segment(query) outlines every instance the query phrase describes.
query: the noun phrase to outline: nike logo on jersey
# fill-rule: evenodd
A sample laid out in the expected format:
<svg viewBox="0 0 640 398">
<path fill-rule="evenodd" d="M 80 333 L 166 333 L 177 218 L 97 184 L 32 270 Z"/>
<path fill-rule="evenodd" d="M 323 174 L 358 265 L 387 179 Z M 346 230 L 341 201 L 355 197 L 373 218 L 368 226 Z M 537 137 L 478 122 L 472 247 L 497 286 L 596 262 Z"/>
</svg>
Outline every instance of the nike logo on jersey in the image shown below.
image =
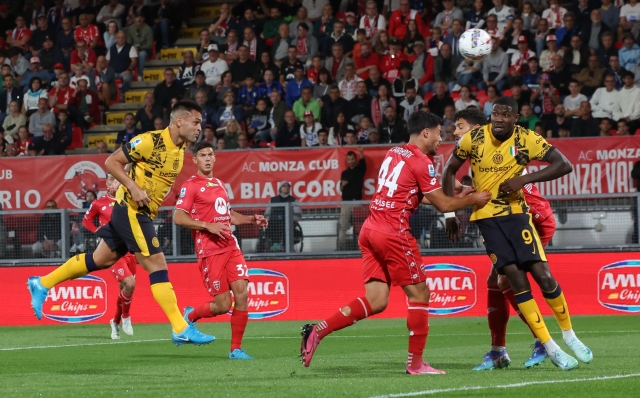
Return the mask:
<svg viewBox="0 0 640 398">
<path fill-rule="evenodd" d="M 565 314 L 566 313 L 566 309 L 564 305 L 563 304 L 563 308 L 562 312 L 559 313 L 561 314 Z"/>
</svg>

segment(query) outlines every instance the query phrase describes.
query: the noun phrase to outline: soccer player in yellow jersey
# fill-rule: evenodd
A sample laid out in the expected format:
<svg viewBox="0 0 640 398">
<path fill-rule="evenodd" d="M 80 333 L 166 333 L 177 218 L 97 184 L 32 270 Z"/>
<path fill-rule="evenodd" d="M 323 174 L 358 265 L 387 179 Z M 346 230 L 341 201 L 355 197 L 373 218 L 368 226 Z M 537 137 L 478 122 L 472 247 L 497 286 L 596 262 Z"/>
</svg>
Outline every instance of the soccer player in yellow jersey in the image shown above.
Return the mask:
<svg viewBox="0 0 640 398">
<path fill-rule="evenodd" d="M 32 297 L 31 304 L 37 318 L 41 319 L 43 306 L 48 290 L 60 283 L 86 275 L 91 272 L 110 267 L 128 252 L 135 253 L 138 262 L 149 274 L 152 293 L 156 301 L 164 311 L 172 326 L 172 340 L 176 345 L 189 344 L 207 344 L 213 341 L 214 337 L 199 332 L 193 325 L 189 325 L 183 318 L 177 304 L 177 299 L 168 277 L 168 268 L 152 222 L 164 198 L 172 186 L 182 167 L 186 142 L 196 142 L 201 130 L 202 110 L 197 104 L 190 102 L 178 102 L 172 109 L 169 127 L 163 130 L 153 131 L 139 135 L 109 156 L 105 163 L 108 170 L 121 184 L 116 194 L 116 201 L 110 222 L 98 229 L 96 233 L 102 240 L 94 253 L 78 254 L 46 276 L 29 278 L 28 287 Z M 125 166 L 132 164 L 130 171 L 126 173 Z"/>
<path fill-rule="evenodd" d="M 453 196 L 456 173 L 466 160 L 470 161 L 474 188 L 478 191 L 489 191 L 492 195 L 491 201 L 484 208 L 475 208 L 470 220 L 476 223 L 484 239 L 485 248 L 497 272 L 507 277 L 513 289 L 518 307 L 545 348 L 552 362 L 563 370 L 571 370 L 578 366 L 578 361 L 563 351 L 551 337 L 532 294 L 527 274 L 530 273 L 541 289 L 545 298 L 562 330 L 564 341 L 582 362 L 589 363 L 593 360 L 593 353 L 578 339 L 573 331 L 567 303 L 559 285 L 550 272 L 543 246 L 531 219 L 522 189 L 526 184 L 556 179 L 572 172 L 573 167 L 563 155 L 540 135 L 515 124 L 519 116 L 517 102 L 511 97 L 500 97 L 494 104 L 490 124 L 473 130 L 462 137 L 444 169 L 443 178 L 443 187 L 447 195 Z M 523 175 L 523 169 L 533 160 L 548 162 L 549 166 L 537 172 Z M 447 221 L 447 232 L 450 237 L 457 234 L 457 223 Z"/>
</svg>

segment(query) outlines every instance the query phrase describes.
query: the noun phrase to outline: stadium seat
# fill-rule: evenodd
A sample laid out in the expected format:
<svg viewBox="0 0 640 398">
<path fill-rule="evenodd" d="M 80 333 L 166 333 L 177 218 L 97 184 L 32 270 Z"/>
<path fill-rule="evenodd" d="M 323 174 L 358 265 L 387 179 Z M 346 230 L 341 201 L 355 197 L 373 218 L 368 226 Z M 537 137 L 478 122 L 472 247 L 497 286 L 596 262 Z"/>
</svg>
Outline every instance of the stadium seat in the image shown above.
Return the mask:
<svg viewBox="0 0 640 398">
<path fill-rule="evenodd" d="M 83 133 L 82 128 L 74 126 L 72 132 L 72 141 L 70 145 L 67 149 L 69 150 L 73 150 L 79 148 L 83 148 L 84 144 L 83 143 Z"/>
</svg>

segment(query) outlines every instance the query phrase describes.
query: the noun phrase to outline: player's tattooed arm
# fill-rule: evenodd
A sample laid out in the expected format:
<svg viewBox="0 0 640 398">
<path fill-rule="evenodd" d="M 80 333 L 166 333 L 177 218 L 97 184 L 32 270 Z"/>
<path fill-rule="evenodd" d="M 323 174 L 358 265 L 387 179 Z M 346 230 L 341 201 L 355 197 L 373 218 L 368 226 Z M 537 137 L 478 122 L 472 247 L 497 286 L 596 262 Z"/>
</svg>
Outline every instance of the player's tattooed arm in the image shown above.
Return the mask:
<svg viewBox="0 0 640 398">
<path fill-rule="evenodd" d="M 572 172 L 573 172 L 573 166 L 568 160 L 555 146 L 550 152 L 548 152 L 544 161 L 548 162 L 549 166 L 538 171 L 511 179 L 500 184 L 499 191 L 508 195 L 521 189 L 525 184 L 554 180 Z"/>
</svg>

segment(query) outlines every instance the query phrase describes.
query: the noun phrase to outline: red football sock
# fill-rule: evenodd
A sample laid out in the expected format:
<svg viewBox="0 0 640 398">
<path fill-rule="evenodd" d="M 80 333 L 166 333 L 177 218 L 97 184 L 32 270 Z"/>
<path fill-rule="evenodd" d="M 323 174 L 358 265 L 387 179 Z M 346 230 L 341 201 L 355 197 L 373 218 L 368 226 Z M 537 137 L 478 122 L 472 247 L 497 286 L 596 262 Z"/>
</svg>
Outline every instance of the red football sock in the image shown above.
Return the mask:
<svg viewBox="0 0 640 398">
<path fill-rule="evenodd" d="M 231 341 L 231 352 L 235 349 L 241 349 L 242 339 L 247 325 L 248 319 L 248 311 L 244 310 L 244 311 L 234 309 L 230 320 L 232 336 Z"/>
<path fill-rule="evenodd" d="M 487 292 L 488 293 L 487 306 L 488 325 L 491 332 L 491 345 L 503 347 L 506 345 L 506 334 L 507 324 L 510 316 L 509 303 L 505 296 L 496 285 L 496 287 L 489 286 Z"/>
<path fill-rule="evenodd" d="M 349 315 L 345 315 L 341 309 L 324 321 L 323 321 L 316 325 L 316 331 L 320 339 L 333 332 L 355 324 L 358 321 L 373 315 L 371 306 L 366 297 L 361 297 L 354 300 L 347 305 L 350 309 Z"/>
<path fill-rule="evenodd" d="M 116 311 L 115 315 L 113 319 L 114 323 L 119 324 L 120 324 L 122 315 L 122 299 L 121 295 L 119 295 L 117 300 Z"/>
<path fill-rule="evenodd" d="M 533 330 L 532 330 L 525 317 L 521 312 L 518 306 L 516 301 L 515 296 L 510 286 L 502 291 L 503 294 L 507 299 L 511 306 L 515 310 L 518 315 L 527 326 L 530 330 L 533 335 L 534 338 L 537 338 L 537 336 Z"/>
<path fill-rule="evenodd" d="M 125 294 L 124 290 L 120 292 L 120 297 L 122 301 L 122 317 L 125 318 L 129 318 L 129 312 L 131 304 L 132 299 L 132 295 L 130 296 L 129 296 Z"/>
<path fill-rule="evenodd" d="M 198 307 L 197 307 L 190 313 L 188 317 L 190 322 L 194 322 L 202 318 L 207 318 L 216 316 L 211 312 L 210 306 L 210 302 L 207 302 Z"/>
<path fill-rule="evenodd" d="M 428 315 L 428 303 L 408 302 L 408 306 L 407 327 L 409 331 L 408 356 L 407 365 L 414 369 L 421 367 L 423 363 L 423 354 L 426 343 L 429 330 Z"/>
</svg>

